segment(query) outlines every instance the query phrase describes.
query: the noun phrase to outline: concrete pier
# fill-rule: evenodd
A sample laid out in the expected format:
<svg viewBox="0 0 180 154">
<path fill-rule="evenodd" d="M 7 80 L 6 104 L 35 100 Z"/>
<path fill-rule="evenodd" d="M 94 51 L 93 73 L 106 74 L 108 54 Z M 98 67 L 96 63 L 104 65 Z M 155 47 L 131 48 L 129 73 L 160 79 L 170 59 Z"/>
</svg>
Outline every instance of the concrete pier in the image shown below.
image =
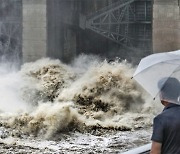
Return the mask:
<svg viewBox="0 0 180 154">
<path fill-rule="evenodd" d="M 27 62 L 36 60 L 43 57 L 46 57 L 47 47 L 47 33 L 46 14 L 46 0 L 23 0 L 23 37 L 22 35 L 23 41 L 22 53 L 23 57 L 23 62 Z"/>
<path fill-rule="evenodd" d="M 180 49 L 180 11 L 179 0 L 154 0 L 153 9 L 153 52 L 162 52 L 175 50 Z"/>
<path fill-rule="evenodd" d="M 23 0 L 23 49 L 22 47 L 23 62 L 35 61 L 40 58 L 47 56 L 53 58 L 58 58 L 65 62 L 67 62 L 71 59 L 76 56 L 76 34 L 72 27 L 74 27 L 74 19 L 75 21 L 73 10 L 74 7 L 72 1 L 60 0 Z"/>
</svg>

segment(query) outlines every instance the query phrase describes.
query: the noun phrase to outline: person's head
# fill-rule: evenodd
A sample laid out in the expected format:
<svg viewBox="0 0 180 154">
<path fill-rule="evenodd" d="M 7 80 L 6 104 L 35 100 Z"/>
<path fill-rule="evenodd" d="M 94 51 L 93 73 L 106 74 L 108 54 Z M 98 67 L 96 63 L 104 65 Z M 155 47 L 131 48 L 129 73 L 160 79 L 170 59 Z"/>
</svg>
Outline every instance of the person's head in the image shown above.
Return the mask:
<svg viewBox="0 0 180 154">
<path fill-rule="evenodd" d="M 158 87 L 160 90 L 160 98 L 163 105 L 165 105 L 164 102 L 173 102 L 177 103 L 178 102 L 178 98 L 180 93 L 180 85 L 179 81 L 175 78 L 171 77 L 167 78 L 162 78 L 158 83 Z"/>
</svg>

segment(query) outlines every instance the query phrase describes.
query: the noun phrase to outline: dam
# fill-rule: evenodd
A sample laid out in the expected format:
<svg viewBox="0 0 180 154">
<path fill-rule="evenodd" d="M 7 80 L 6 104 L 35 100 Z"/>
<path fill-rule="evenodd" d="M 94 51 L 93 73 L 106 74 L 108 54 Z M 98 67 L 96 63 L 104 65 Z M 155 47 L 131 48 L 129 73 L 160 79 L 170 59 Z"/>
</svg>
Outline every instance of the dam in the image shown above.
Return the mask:
<svg viewBox="0 0 180 154">
<path fill-rule="evenodd" d="M 142 57 L 152 53 L 176 50 L 180 48 L 180 37 L 179 28 L 180 30 L 179 0 L 100 0 L 98 1 L 92 0 L 12 0 L 2 0 L 0 6 L 1 6 L 0 31 L 1 29 L 0 38 L 1 51 L 0 54 L 6 59 L 10 57 L 11 61 L 18 59 L 23 63 L 26 62 L 34 61 L 43 57 L 48 57 L 57 58 L 64 62 L 70 62 L 75 57 L 82 53 L 98 55 L 104 58 L 113 59 L 116 57 L 127 60 L 133 63 L 137 63 Z"/>
<path fill-rule="evenodd" d="M 148 144 L 134 150 L 140 152 L 150 150 L 150 137 L 152 133 L 152 122 L 155 115 L 162 110 L 147 94 L 144 90 L 139 88 L 131 78 L 135 68 L 132 64 L 137 64 L 142 57 L 154 53 L 170 51 L 179 49 L 179 0 L 139 0 L 0 0 L 0 70 L 1 74 L 0 79 L 0 99 L 0 148 L 2 153 L 69 153 L 121 153 L 133 148 Z M 118 56 L 123 61 L 114 61 Z M 15 65 L 17 63 L 19 67 Z"/>
</svg>

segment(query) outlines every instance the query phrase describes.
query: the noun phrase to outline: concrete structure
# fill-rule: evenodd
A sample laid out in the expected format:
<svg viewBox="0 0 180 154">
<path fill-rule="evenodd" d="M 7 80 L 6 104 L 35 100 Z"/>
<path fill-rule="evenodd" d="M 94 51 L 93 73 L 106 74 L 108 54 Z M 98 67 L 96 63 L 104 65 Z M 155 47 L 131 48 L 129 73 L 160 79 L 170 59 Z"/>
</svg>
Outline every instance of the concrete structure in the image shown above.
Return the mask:
<svg viewBox="0 0 180 154">
<path fill-rule="evenodd" d="M 149 31 L 146 31 L 147 27 L 138 28 L 134 27 L 135 30 L 129 30 L 128 34 L 137 33 L 138 39 L 144 38 L 147 36 L 152 36 L 152 43 L 150 40 L 149 47 L 151 50 L 146 51 L 145 46 L 141 50 L 135 51 L 126 49 L 109 39 L 89 29 L 83 28 L 84 24 L 80 21 L 87 21 L 89 16 L 99 12 L 100 10 L 113 5 L 117 2 L 131 2 L 128 0 L 105 0 L 101 1 L 91 0 L 13 0 L 2 0 L 0 3 L 0 47 L 0 56 L 6 54 L 7 59 L 13 53 L 15 53 L 16 57 L 22 57 L 23 62 L 33 61 L 43 57 L 49 57 L 58 58 L 64 62 L 68 62 L 81 53 L 90 54 L 96 54 L 108 58 L 121 57 L 122 59 L 126 59 L 132 62 L 136 62 L 145 56 L 152 53 L 152 45 L 153 47 L 153 52 L 162 52 L 180 49 L 180 17 L 179 0 L 152 0 L 153 4 L 151 8 L 151 0 L 137 0 L 128 6 L 131 10 L 130 15 L 127 15 L 127 19 L 135 19 L 130 17 L 135 17 L 144 16 L 149 18 L 149 22 L 151 22 L 151 11 L 153 12 L 153 21 L 152 32 L 151 29 L 151 23 L 147 26 Z M 113 26 L 115 25 L 109 25 L 110 33 L 114 29 L 121 29 Z M 122 10 L 117 11 L 112 9 L 112 14 L 115 18 L 117 13 Z M 106 17 L 110 18 L 110 15 L 103 17 L 104 24 L 107 24 Z M 143 45 L 137 39 L 135 45 Z M 127 23 L 126 19 L 122 18 L 121 22 Z M 15 33 L 8 34 L 11 28 Z M 129 29 L 129 25 L 127 25 L 125 29 Z M 16 58 L 12 56 L 11 61 Z M 96 25 L 99 24 L 95 22 Z"/>
<path fill-rule="evenodd" d="M 33 61 L 46 56 L 54 58 L 58 58 L 63 61 L 67 61 L 74 57 L 76 53 L 76 36 L 74 31 L 69 26 L 74 19 L 74 15 L 70 9 L 74 7 L 71 0 L 70 3 L 66 3 L 66 1 L 58 0 L 22 0 L 23 6 L 23 47 L 22 52 L 23 58 L 23 62 Z"/>
<path fill-rule="evenodd" d="M 20 62 L 21 57 L 22 45 L 22 1 L 20 0 L 1 0 L 0 3 L 0 56 L 0 60 L 14 62 Z"/>
<path fill-rule="evenodd" d="M 175 50 L 180 49 L 180 11 L 179 0 L 154 0 L 153 9 L 153 51 L 156 52 L 162 52 Z"/>
<path fill-rule="evenodd" d="M 60 60 L 64 62 L 69 62 L 70 60 L 76 56 L 76 46 L 77 42 L 76 38 L 77 36 L 78 30 L 76 30 L 77 20 L 78 22 L 77 14 L 76 12 L 79 11 L 76 7 L 75 5 L 77 2 L 68 1 L 62 0 L 46 0 L 47 10 L 47 17 L 46 15 L 47 23 L 47 56 L 49 57 L 62 59 Z M 74 10 L 76 10 L 76 11 L 75 13 Z"/>
<path fill-rule="evenodd" d="M 23 41 L 23 45 L 22 49 L 23 53 L 22 52 L 23 58 L 23 62 L 33 61 L 43 57 L 46 57 L 47 51 L 47 23 L 46 25 L 47 19 L 46 20 L 47 9 L 46 0 L 24 0 L 22 1 L 23 7 L 23 36 L 22 34 Z"/>
</svg>

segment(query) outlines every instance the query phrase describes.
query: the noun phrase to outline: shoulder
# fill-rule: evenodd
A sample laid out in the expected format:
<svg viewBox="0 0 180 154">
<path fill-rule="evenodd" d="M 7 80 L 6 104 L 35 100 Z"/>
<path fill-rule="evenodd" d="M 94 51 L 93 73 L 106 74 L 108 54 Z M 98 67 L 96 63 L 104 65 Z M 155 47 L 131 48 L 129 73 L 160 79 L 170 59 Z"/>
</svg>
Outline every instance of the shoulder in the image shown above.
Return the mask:
<svg viewBox="0 0 180 154">
<path fill-rule="evenodd" d="M 154 120 L 161 120 L 163 117 L 163 112 L 161 113 L 154 118 Z"/>
<path fill-rule="evenodd" d="M 158 115 L 154 118 L 153 123 L 159 126 L 163 126 L 163 127 L 167 126 L 167 122 L 168 124 L 172 119 L 175 115 L 176 116 L 177 115 L 173 113 L 175 112 L 171 112 L 170 110 L 166 110 L 164 111 Z"/>
<path fill-rule="evenodd" d="M 163 121 L 164 117 L 164 113 L 162 113 L 158 115 L 154 118 L 153 122 L 154 120 L 154 123 L 163 124 L 164 119 Z"/>
</svg>

